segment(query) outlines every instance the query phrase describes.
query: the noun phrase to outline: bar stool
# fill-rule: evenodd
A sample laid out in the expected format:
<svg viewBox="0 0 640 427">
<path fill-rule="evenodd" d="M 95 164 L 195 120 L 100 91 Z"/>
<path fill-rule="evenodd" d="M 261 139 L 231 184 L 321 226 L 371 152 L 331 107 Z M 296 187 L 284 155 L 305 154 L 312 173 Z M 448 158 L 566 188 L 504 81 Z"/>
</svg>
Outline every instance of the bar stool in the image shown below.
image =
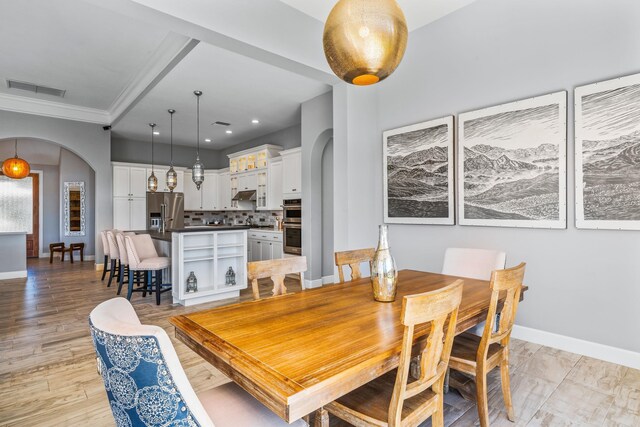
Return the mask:
<svg viewBox="0 0 640 427">
<path fill-rule="evenodd" d="M 172 266 L 170 257 L 159 257 L 156 250 L 151 237 L 147 234 L 140 235 L 128 235 L 124 236 L 129 264 L 129 284 L 128 288 L 127 299 L 130 300 L 133 292 L 143 292 L 143 297 L 147 292 L 156 294 L 156 304 L 159 305 L 161 294 L 171 290 L 171 284 L 162 284 L 162 271 Z M 130 272 L 145 271 L 147 274 L 147 286 L 138 289 L 134 289 L 133 284 L 133 279 L 134 275 Z M 152 275 L 155 273 L 155 281 Z"/>
<path fill-rule="evenodd" d="M 110 271 L 108 263 L 109 261 L 109 247 L 106 233 L 106 229 L 100 232 L 103 247 L 104 259 L 102 275 L 101 280 L 104 280 L 107 272 Z"/>
<path fill-rule="evenodd" d="M 118 289 L 117 293 L 119 296 L 126 276 L 128 282 L 130 274 L 134 274 L 134 282 L 140 284 L 140 283 L 144 284 L 145 273 L 137 272 L 132 273 L 129 267 L 128 255 L 126 250 L 126 246 L 124 238 L 127 235 L 135 235 L 135 232 L 116 232 L 115 235 L 120 257 L 120 267 L 118 277 Z"/>
<path fill-rule="evenodd" d="M 120 256 L 115 235 L 119 231 L 115 230 L 106 231 L 107 240 L 109 248 L 110 268 L 110 273 L 107 286 L 110 287 L 113 279 L 116 275 L 119 275 L 120 267 Z"/>
</svg>

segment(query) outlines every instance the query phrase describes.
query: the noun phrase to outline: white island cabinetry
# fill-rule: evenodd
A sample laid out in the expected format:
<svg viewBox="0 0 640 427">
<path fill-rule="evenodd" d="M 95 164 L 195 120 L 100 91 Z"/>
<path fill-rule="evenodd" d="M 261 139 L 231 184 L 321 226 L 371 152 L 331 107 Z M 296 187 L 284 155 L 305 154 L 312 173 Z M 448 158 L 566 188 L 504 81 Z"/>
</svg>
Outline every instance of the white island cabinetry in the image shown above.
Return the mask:
<svg viewBox="0 0 640 427">
<path fill-rule="evenodd" d="M 247 288 L 247 275 L 246 271 L 247 255 L 247 230 L 211 230 L 180 232 L 173 231 L 172 236 L 172 280 L 173 288 L 172 292 L 174 302 L 187 306 L 228 298 L 238 297 L 240 290 Z M 191 271 L 196 275 L 198 292 L 186 292 L 186 284 Z M 235 276 L 235 284 L 226 284 L 226 274 L 231 266 Z"/>
</svg>

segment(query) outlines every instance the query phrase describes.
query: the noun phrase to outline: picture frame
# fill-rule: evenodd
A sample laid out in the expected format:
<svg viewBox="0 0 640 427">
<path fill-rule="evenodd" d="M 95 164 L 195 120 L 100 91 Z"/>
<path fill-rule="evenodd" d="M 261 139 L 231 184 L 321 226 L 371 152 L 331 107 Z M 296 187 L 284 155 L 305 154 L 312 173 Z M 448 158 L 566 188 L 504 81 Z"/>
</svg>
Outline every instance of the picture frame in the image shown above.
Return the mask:
<svg viewBox="0 0 640 427">
<path fill-rule="evenodd" d="M 458 221 L 460 225 L 561 229 L 565 229 L 567 213 L 566 166 L 567 134 L 567 91 L 561 91 L 459 114 L 458 122 L 457 182 L 458 194 Z"/>
<path fill-rule="evenodd" d="M 392 224 L 418 224 L 451 225 L 455 224 L 454 115 L 440 118 L 394 129 L 383 132 L 383 158 L 384 222 Z"/>
<path fill-rule="evenodd" d="M 576 228 L 588 229 L 640 230 L 640 73 L 576 87 L 574 91 L 575 135 L 575 198 Z"/>
</svg>

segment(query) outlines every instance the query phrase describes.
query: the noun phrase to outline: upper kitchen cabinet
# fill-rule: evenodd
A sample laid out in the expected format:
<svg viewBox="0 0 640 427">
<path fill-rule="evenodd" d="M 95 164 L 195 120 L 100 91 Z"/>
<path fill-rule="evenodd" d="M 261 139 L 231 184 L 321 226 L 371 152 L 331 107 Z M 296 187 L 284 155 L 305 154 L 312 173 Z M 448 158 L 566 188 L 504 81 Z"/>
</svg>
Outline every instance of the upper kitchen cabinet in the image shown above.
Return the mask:
<svg viewBox="0 0 640 427">
<path fill-rule="evenodd" d="M 279 154 L 281 154 L 283 166 L 282 167 L 282 190 L 284 199 L 290 199 L 301 198 L 301 147 L 283 151 Z"/>
<path fill-rule="evenodd" d="M 113 165 L 113 197 L 141 197 L 146 198 L 147 183 L 146 168 L 133 166 L 121 165 Z"/>
<path fill-rule="evenodd" d="M 219 196 L 220 192 L 218 171 L 205 171 L 204 180 L 200 187 L 199 191 L 190 179 L 186 184 L 184 195 L 184 211 L 195 211 L 202 210 L 209 211 L 220 210 L 219 203 Z M 191 176 L 190 171 L 187 176 Z"/>
<path fill-rule="evenodd" d="M 228 170 L 219 173 L 218 180 L 218 206 L 220 210 L 230 210 L 232 207 L 231 198 L 233 197 L 230 195 L 231 189 L 230 178 L 230 174 Z"/>
<path fill-rule="evenodd" d="M 256 210 L 281 210 L 283 201 L 282 192 L 282 158 L 278 157 L 269 159 L 267 170 L 261 170 L 257 172 L 257 182 L 256 205 Z"/>
<path fill-rule="evenodd" d="M 229 159 L 230 174 L 240 173 L 257 169 L 266 169 L 268 165 L 268 159 L 277 156 L 278 154 L 283 148 L 276 145 L 267 144 L 256 147 L 228 155 Z"/>
</svg>

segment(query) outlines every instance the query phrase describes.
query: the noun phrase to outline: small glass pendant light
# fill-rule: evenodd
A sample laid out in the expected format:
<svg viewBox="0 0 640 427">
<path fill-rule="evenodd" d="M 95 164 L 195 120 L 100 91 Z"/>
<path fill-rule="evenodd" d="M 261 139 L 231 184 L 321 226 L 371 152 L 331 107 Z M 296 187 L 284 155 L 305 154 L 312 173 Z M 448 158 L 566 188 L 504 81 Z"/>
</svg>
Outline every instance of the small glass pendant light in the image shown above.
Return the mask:
<svg viewBox="0 0 640 427">
<path fill-rule="evenodd" d="M 155 123 L 150 123 L 149 125 L 151 128 L 151 150 L 152 170 L 151 174 L 148 179 L 148 188 L 147 186 L 149 192 L 156 192 L 158 185 L 158 181 L 155 175 L 154 170 L 154 129 L 156 125 Z"/>
<path fill-rule="evenodd" d="M 178 182 L 177 179 L 178 179 L 177 174 L 173 166 L 172 148 L 173 144 L 173 115 L 175 112 L 174 108 L 168 110 L 171 119 L 170 124 L 170 168 L 166 174 L 166 185 L 171 193 L 176 187 Z"/>
<path fill-rule="evenodd" d="M 200 187 L 204 180 L 204 166 L 201 162 L 199 156 L 199 144 L 200 138 L 199 133 L 200 99 L 201 94 L 202 96 L 202 91 L 193 91 L 197 98 L 197 142 L 196 161 L 192 168 L 192 179 L 196 186 L 198 191 Z"/>
</svg>

